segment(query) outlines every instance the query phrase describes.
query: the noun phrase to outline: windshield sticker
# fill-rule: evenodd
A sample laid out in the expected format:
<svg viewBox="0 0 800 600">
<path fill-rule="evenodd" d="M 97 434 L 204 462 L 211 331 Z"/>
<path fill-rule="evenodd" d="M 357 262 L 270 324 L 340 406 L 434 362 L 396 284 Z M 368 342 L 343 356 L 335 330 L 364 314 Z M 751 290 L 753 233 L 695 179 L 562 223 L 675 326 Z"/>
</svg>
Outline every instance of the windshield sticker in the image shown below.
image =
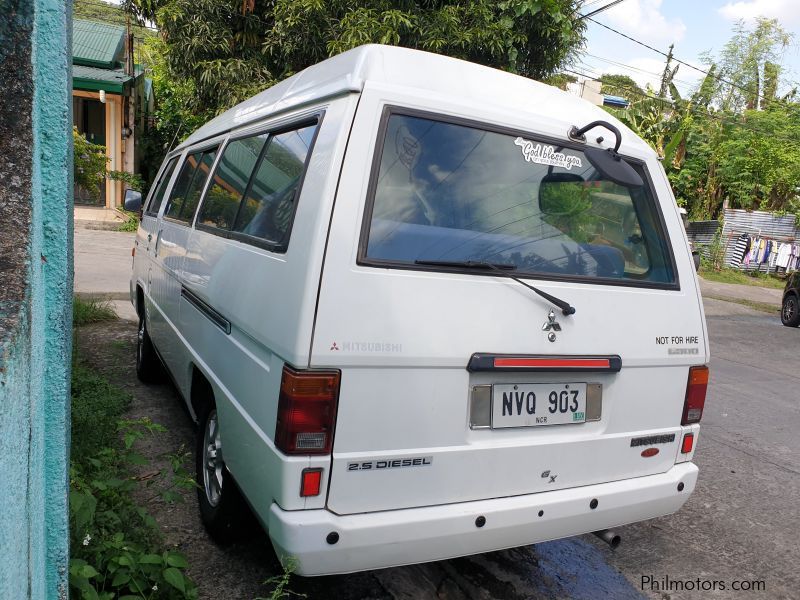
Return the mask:
<svg viewBox="0 0 800 600">
<path fill-rule="evenodd" d="M 544 145 L 519 137 L 514 140 L 515 145 L 520 146 L 523 155 L 526 161 L 546 165 L 561 167 L 570 170 L 573 166 L 578 167 L 582 167 L 582 160 L 578 157 L 564 154 L 556 151 L 554 147 L 550 145 Z"/>
</svg>

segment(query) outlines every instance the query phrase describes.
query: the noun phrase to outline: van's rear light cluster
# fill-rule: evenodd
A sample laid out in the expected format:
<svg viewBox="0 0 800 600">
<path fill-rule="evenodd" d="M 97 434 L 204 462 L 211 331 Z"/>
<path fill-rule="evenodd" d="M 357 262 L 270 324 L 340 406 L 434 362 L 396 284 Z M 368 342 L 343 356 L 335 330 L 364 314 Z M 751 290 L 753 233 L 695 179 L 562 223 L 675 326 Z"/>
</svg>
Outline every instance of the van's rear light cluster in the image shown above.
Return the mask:
<svg viewBox="0 0 800 600">
<path fill-rule="evenodd" d="M 691 366 L 689 372 L 685 400 L 682 417 L 681 424 L 686 425 L 697 423 L 701 420 L 704 407 L 709 376 L 709 370 L 707 366 Z"/>
<path fill-rule="evenodd" d="M 275 445 L 285 454 L 300 455 L 331 454 L 332 439 L 336 413 L 340 381 L 340 373 L 336 371 L 298 371 L 285 366 L 282 374 L 275 437 Z"/>
</svg>

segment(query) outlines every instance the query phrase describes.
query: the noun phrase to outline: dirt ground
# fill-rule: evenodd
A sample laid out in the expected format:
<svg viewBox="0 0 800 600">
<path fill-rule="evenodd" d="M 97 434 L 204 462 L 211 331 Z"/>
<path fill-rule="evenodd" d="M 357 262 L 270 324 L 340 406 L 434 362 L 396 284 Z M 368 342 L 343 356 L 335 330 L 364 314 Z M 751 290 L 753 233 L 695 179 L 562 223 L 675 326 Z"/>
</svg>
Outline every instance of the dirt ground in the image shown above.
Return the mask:
<svg viewBox="0 0 800 600">
<path fill-rule="evenodd" d="M 348 575 L 313 578 L 293 577 L 288 588 L 311 599 L 476 600 L 516 600 L 546 598 L 641 598 L 640 593 L 615 569 L 607 565 L 605 558 L 611 551 L 589 535 L 522 548 L 439 562 Z M 221 548 L 210 540 L 200 521 L 195 492 L 187 492 L 183 503 L 169 504 L 154 498 L 152 490 L 143 489 L 138 499 L 156 519 L 167 543 L 184 553 L 190 562 L 188 573 L 198 586 L 201 599 L 252 599 L 269 596 L 272 586 L 264 582 L 282 571 L 266 534 L 260 532 L 248 542 Z M 158 458 L 167 452 L 193 451 L 195 427 L 171 384 L 145 386 L 137 380 L 134 369 L 135 323 L 120 320 L 80 328 L 76 340 L 76 351 L 79 356 L 134 396 L 127 418 L 147 417 L 167 428 L 167 432 L 143 441 L 137 449 L 155 462 L 155 466 L 144 467 L 143 479 L 166 463 Z M 187 469 L 194 473 L 193 459 L 189 459 Z"/>
</svg>

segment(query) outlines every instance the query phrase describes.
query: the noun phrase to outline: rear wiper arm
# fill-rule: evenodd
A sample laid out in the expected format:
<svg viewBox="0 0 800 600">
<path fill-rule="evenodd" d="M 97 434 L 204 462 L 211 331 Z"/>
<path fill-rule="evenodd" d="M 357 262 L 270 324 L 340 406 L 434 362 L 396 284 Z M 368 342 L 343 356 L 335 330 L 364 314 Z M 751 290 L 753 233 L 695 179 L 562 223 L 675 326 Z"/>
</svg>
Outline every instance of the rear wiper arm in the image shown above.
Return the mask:
<svg viewBox="0 0 800 600">
<path fill-rule="evenodd" d="M 560 308 L 564 315 L 570 315 L 575 314 L 576 310 L 567 302 L 551 295 L 527 283 L 518 277 L 506 271 L 516 270 L 516 265 L 507 263 L 493 263 L 482 261 L 475 261 L 471 260 L 463 261 L 429 260 L 425 260 L 417 259 L 414 264 L 433 266 L 456 267 L 478 269 L 487 269 L 496 271 L 504 276 L 514 280 Z"/>
</svg>

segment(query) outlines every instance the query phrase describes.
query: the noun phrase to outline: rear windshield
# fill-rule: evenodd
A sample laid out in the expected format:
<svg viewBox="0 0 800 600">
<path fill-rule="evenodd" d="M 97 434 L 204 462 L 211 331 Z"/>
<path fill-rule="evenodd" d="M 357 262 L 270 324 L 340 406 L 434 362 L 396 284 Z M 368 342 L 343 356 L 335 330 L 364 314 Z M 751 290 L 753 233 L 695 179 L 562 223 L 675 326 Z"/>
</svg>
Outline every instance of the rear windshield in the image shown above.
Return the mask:
<svg viewBox="0 0 800 600">
<path fill-rule="evenodd" d="M 664 287 L 674 286 L 675 276 L 668 243 L 647 177 L 639 164 L 631 163 L 645 183 L 640 187 L 626 187 L 609 180 L 592 166 L 582 151 L 528 135 L 507 134 L 431 118 L 393 113 L 387 119 L 377 173 L 373 173 L 371 202 L 368 208 L 368 227 L 362 263 L 422 268 L 416 261 L 479 261 L 505 265 L 519 273 L 550 279 L 565 279 Z"/>
</svg>

